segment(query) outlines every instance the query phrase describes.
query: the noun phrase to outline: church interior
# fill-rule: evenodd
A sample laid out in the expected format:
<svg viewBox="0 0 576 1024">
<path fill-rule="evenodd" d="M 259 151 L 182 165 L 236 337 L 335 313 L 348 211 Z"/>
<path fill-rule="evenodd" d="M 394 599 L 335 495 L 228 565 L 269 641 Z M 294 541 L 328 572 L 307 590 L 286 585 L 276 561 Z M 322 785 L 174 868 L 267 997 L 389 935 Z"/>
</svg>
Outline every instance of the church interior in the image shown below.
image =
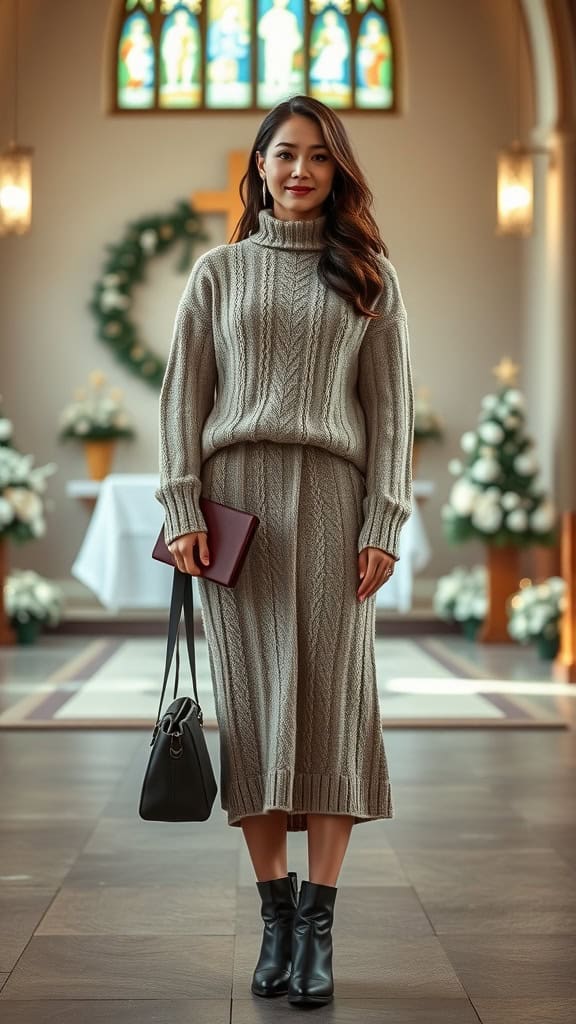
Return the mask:
<svg viewBox="0 0 576 1024">
<path fill-rule="evenodd" d="M 395 573 L 374 595 L 376 684 L 394 797 L 394 816 L 354 827 L 341 873 L 334 931 L 335 1000 L 315 1012 L 322 1021 L 412 1024 L 568 1024 L 576 1019 L 576 739 L 576 411 L 576 0 L 207 0 L 0 0 L 0 769 L 0 1016 L 5 1024 L 82 1021 L 263 1024 L 295 1009 L 282 1000 L 255 999 L 249 988 L 262 930 L 253 868 L 239 828 L 228 828 L 218 797 L 206 822 L 143 820 L 138 806 L 165 674 L 173 571 L 151 554 L 164 520 L 159 501 L 158 403 L 178 302 L 195 259 L 230 240 L 243 210 L 240 185 L 258 126 L 269 109 L 292 93 L 309 94 L 338 110 L 374 197 L 374 215 L 400 279 L 409 325 L 415 402 L 411 515 L 403 528 Z M 222 771 L 218 708 L 198 586 L 193 580 L 193 645 L 202 730 L 216 779 Z M 289 867 L 307 878 L 306 831 L 289 834 Z M 180 693 L 189 692 L 191 667 L 182 622 L 178 636 Z M 174 663 L 165 694 L 172 699 Z"/>
</svg>

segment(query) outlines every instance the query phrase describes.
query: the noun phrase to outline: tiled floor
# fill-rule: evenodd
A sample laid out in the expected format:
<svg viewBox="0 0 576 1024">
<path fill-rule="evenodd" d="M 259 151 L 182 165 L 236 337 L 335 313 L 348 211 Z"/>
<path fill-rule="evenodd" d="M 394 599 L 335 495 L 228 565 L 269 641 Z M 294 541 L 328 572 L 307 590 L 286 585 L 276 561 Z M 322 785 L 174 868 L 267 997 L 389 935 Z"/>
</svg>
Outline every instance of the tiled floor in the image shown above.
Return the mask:
<svg viewBox="0 0 576 1024">
<path fill-rule="evenodd" d="M 393 788 L 395 818 L 355 825 L 338 884 L 334 930 L 335 1001 L 329 1006 L 311 1011 L 294 1008 L 284 999 L 268 1001 L 250 995 L 249 986 L 262 931 L 255 877 L 240 828 L 229 828 L 217 797 L 210 821 L 196 824 L 148 823 L 137 817 L 139 790 L 149 750 L 149 734 L 129 730 L 0 732 L 0 1018 L 4 1024 L 52 1022 L 140 1024 L 261 1024 L 311 1012 L 315 1020 L 365 1024 L 572 1024 L 576 1018 L 576 741 L 574 730 L 384 730 Z M 33 652 L 2 652 L 0 694 L 4 708 L 41 680 L 85 641 L 72 636 Z M 478 663 L 509 679 L 538 679 L 537 665 L 516 648 L 477 650 Z M 289 835 L 289 868 L 308 878 L 305 832 Z M 219 773 L 217 732 L 206 734 L 217 778 Z M 572 722 L 574 701 L 560 697 Z"/>
</svg>

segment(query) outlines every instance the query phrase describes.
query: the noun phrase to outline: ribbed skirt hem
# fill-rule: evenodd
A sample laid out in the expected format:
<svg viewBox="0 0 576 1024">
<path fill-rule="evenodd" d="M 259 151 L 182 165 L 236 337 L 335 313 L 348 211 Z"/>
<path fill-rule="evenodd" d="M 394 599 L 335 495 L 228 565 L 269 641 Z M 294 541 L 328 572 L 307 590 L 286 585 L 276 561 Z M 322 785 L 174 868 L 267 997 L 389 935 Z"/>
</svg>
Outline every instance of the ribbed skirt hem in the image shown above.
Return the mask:
<svg viewBox="0 0 576 1024">
<path fill-rule="evenodd" d="M 245 816 L 262 814 L 272 810 L 285 810 L 288 814 L 287 831 L 302 831 L 307 829 L 306 813 L 350 815 L 354 817 L 354 824 L 370 820 L 393 817 L 393 809 L 390 782 L 383 778 L 374 778 L 366 785 L 361 778 L 329 774 L 296 774 L 289 770 L 278 770 L 269 773 L 263 781 L 260 776 L 242 777 L 231 783 L 228 794 L 227 807 L 229 826 L 240 826 L 240 819 Z"/>
</svg>

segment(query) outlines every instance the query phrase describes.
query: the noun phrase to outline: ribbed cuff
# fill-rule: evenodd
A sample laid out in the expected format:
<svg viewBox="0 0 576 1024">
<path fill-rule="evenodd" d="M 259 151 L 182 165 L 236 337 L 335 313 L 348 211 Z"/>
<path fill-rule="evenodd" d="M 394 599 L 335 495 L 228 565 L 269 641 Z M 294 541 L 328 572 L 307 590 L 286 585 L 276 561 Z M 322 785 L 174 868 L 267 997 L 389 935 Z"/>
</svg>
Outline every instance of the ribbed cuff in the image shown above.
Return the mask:
<svg viewBox="0 0 576 1024">
<path fill-rule="evenodd" d="M 294 831 L 306 828 L 304 817 L 306 813 L 351 815 L 359 819 L 389 818 L 394 816 L 390 780 L 383 771 L 365 780 L 360 777 L 313 773 L 305 774 L 295 773 L 289 769 L 280 769 L 269 772 L 265 777 L 240 775 L 229 782 L 226 798 L 222 795 L 222 805 L 228 812 L 228 824 L 237 824 L 243 816 L 263 813 L 269 809 L 283 809 L 296 816 Z"/>
<path fill-rule="evenodd" d="M 165 509 L 164 538 L 167 545 L 178 537 L 191 532 L 207 532 L 207 526 L 199 504 L 202 484 L 200 478 L 191 476 L 185 480 L 179 481 L 174 481 L 159 488 L 155 492 L 155 496 Z"/>
<path fill-rule="evenodd" d="M 358 539 L 358 554 L 364 547 L 377 547 L 391 554 L 395 559 L 399 559 L 399 542 L 401 530 L 411 513 L 411 508 L 388 501 L 373 495 L 364 498 L 363 503 L 364 521 Z"/>
</svg>

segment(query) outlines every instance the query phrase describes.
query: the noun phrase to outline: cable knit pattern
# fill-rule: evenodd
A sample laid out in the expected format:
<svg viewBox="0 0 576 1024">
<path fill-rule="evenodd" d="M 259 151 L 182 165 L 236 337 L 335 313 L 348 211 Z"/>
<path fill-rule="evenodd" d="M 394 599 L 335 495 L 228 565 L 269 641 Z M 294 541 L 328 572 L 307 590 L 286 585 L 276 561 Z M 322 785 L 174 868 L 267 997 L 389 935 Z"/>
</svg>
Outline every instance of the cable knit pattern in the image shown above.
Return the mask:
<svg viewBox="0 0 576 1024">
<path fill-rule="evenodd" d="M 243 442 L 219 449 L 200 467 L 203 491 L 216 501 L 255 511 L 261 520 L 235 588 L 222 588 L 198 576 L 220 738 L 221 807 L 228 812 L 228 824 L 238 826 L 244 816 L 285 809 L 288 831 L 305 830 L 309 812 L 352 815 L 354 823 L 393 816 L 391 787 L 381 728 L 374 655 L 375 597 L 360 603 L 355 595 L 358 583 L 356 541 L 362 518 L 363 476 L 351 462 L 319 447 L 267 441 Z"/>
<path fill-rule="evenodd" d="M 414 409 L 407 320 L 396 271 L 390 260 L 380 255 L 383 287 L 374 305 L 380 319 L 368 321 L 318 278 L 317 267 L 324 240 L 325 216 L 311 221 L 283 221 L 262 209 L 257 231 L 239 243 L 219 245 L 196 259 L 177 309 L 171 346 L 159 402 L 160 484 L 155 496 L 164 506 L 166 543 L 187 532 L 207 530 L 200 508 L 201 467 L 214 453 L 237 443 L 266 441 L 315 447 L 345 459 L 361 472 L 365 487 L 356 551 L 368 546 L 381 548 L 397 558 L 400 532 L 411 511 L 411 457 Z"/>
</svg>

